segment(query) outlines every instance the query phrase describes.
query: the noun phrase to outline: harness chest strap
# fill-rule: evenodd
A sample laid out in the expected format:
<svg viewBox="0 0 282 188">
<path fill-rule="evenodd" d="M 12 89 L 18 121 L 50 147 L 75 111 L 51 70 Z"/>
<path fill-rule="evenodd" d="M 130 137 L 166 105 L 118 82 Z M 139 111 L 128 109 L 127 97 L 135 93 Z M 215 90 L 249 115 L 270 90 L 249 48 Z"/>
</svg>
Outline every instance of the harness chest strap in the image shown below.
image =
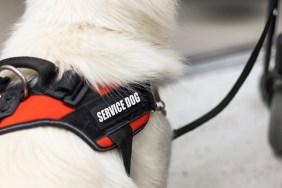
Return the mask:
<svg viewBox="0 0 282 188">
<path fill-rule="evenodd" d="M 38 127 L 49 126 L 68 129 L 80 137 L 96 151 L 106 151 L 118 147 L 123 159 L 126 172 L 130 175 L 130 166 L 133 136 L 142 130 L 150 118 L 150 112 L 156 110 L 156 103 L 149 84 L 145 84 L 142 86 L 132 84 L 126 87 L 121 87 L 113 89 L 107 87 L 101 88 L 96 92 L 90 89 L 82 78 L 72 72 L 67 72 L 60 81 L 54 81 L 57 75 L 55 73 L 52 78 L 44 78 L 45 74 L 39 74 L 38 82 L 36 85 L 29 88 L 30 93 L 28 98 L 24 100 L 19 100 L 19 96 L 22 96 L 23 91 L 19 85 L 13 86 L 1 91 L 0 106 L 0 134 L 5 134 L 11 132 Z M 41 59 L 25 57 L 21 57 L 0 61 L 0 66 L 8 64 L 14 66 L 16 62 L 24 61 L 28 64 L 28 68 L 42 64 L 49 69 L 54 69 L 51 63 Z M 50 79 L 49 84 L 43 82 Z M 56 72 L 56 70 L 48 71 L 46 72 Z"/>
</svg>

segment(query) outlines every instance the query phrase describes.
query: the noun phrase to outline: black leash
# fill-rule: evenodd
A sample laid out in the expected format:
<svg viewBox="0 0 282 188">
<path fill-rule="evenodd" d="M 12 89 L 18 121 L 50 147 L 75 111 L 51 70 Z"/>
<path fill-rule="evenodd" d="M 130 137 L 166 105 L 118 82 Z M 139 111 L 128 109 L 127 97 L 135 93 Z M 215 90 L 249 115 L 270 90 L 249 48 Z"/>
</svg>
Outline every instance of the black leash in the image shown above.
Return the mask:
<svg viewBox="0 0 282 188">
<path fill-rule="evenodd" d="M 273 5 L 272 11 L 271 11 L 268 19 L 262 34 L 251 55 L 240 76 L 230 91 L 222 101 L 215 107 L 210 111 L 201 117 L 190 123 L 178 129 L 174 130 L 173 139 L 176 139 L 185 134 L 199 127 L 216 116 L 217 115 L 223 110 L 225 109 L 235 96 L 244 83 L 251 71 L 257 59 L 262 48 L 271 26 L 275 20 L 276 18 L 276 13 L 278 4 L 277 0 Z"/>
</svg>

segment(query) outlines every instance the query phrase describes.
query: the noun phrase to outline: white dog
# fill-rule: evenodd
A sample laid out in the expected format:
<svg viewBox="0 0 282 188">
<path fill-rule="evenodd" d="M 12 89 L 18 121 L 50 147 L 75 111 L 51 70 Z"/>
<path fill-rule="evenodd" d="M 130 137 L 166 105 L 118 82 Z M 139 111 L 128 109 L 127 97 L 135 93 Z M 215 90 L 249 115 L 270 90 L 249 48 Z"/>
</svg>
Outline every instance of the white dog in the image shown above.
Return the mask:
<svg viewBox="0 0 282 188">
<path fill-rule="evenodd" d="M 2 53 L 2 58 L 25 56 L 37 57 L 48 60 L 56 64 L 61 71 L 72 69 L 85 77 L 94 88 L 97 84 L 120 85 L 128 83 L 140 83 L 149 80 L 156 86 L 164 84 L 178 76 L 183 67 L 178 56 L 170 48 L 170 32 L 174 27 L 177 0 L 27 0 L 25 13 L 7 42 Z M 171 130 L 167 121 L 158 111 L 152 114 L 147 127 L 134 138 L 130 178 L 125 172 L 121 157 L 116 149 L 105 153 L 96 152 L 92 149 L 78 137 L 69 131 L 53 128 L 39 128 L 16 132 L 0 136 L 0 188 L 70 188 L 74 187 L 85 188 L 133 188 L 137 187 L 148 188 L 161 188 L 166 187 L 170 154 L 171 136 Z"/>
</svg>

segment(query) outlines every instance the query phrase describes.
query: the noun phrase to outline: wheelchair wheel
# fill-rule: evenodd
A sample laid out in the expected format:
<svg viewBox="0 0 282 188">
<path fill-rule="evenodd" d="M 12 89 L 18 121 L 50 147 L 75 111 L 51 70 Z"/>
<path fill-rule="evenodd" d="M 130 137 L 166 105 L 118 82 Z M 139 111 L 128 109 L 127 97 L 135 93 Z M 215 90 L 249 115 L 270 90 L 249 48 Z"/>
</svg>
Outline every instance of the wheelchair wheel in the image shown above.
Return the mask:
<svg viewBox="0 0 282 188">
<path fill-rule="evenodd" d="M 272 148 L 275 154 L 282 157 L 282 90 L 277 90 L 273 96 L 270 109 L 271 109 L 271 115 L 269 131 L 269 141 Z"/>
</svg>

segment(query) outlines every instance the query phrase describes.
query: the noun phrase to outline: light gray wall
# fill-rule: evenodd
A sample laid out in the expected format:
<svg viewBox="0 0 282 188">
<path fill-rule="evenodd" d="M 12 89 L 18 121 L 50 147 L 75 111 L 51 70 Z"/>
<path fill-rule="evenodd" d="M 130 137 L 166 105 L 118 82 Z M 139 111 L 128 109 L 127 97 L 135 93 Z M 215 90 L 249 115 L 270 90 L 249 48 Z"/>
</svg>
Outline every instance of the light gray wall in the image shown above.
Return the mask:
<svg viewBox="0 0 282 188">
<path fill-rule="evenodd" d="M 11 30 L 12 26 L 22 14 L 24 10 L 24 1 L 22 0 L 0 0 L 0 50 L 2 47 L 3 43 L 9 35 L 9 34 Z"/>
</svg>

